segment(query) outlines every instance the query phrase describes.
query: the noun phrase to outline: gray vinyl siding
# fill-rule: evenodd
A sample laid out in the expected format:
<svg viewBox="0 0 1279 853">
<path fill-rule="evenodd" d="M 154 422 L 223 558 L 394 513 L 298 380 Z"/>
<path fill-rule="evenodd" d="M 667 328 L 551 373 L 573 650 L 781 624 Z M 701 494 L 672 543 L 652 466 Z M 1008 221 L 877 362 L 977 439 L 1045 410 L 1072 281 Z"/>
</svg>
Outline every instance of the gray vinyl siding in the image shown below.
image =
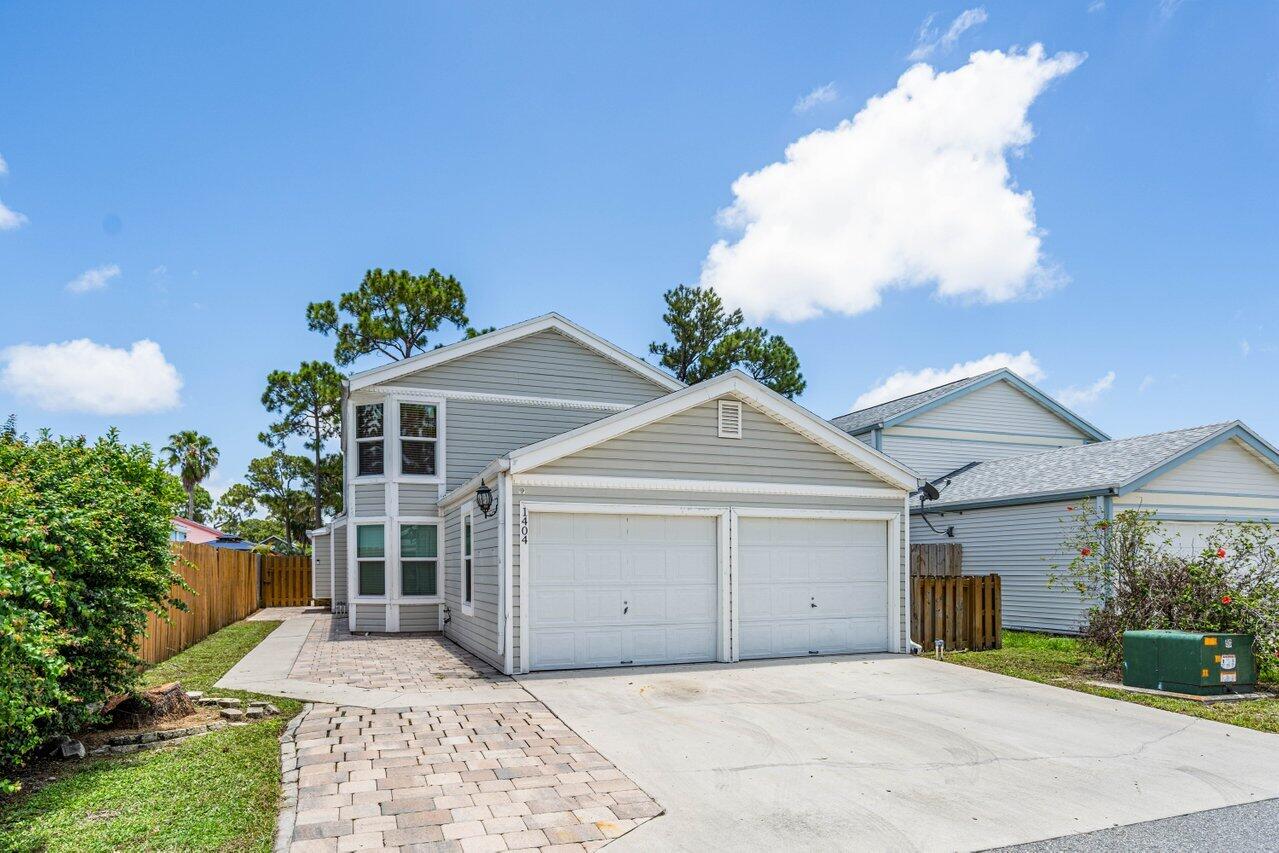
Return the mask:
<svg viewBox="0 0 1279 853">
<path fill-rule="evenodd" d="M 390 384 L 432 389 L 444 389 L 567 399 L 605 401 L 638 404 L 668 393 L 662 386 L 609 359 L 554 330 L 544 330 L 525 337 L 433 367 L 391 380 Z"/>
<path fill-rule="evenodd" d="M 434 632 L 439 630 L 439 622 L 438 605 L 413 605 L 401 604 L 399 608 L 399 628 L 401 632 Z"/>
<path fill-rule="evenodd" d="M 926 479 L 939 477 L 968 463 L 985 461 L 1073 446 L 1091 440 L 1085 433 L 1007 382 L 999 381 L 963 395 L 885 429 L 881 441 L 881 451 L 913 468 Z M 938 431 L 955 433 L 951 436 L 937 435 Z"/>
<path fill-rule="evenodd" d="M 614 413 L 606 410 L 566 408 L 455 399 L 446 404 L 446 450 L 447 488 L 451 490 L 465 483 L 495 459 L 513 450 L 594 422 Z"/>
<path fill-rule="evenodd" d="M 522 486 L 517 477 L 514 482 L 515 497 L 509 510 L 512 531 L 519 531 L 520 504 L 524 501 L 605 504 L 673 505 L 678 506 L 795 508 L 830 510 L 904 511 L 904 497 L 878 498 L 818 498 L 803 496 L 663 491 L 600 490 Z M 511 597 L 513 628 L 513 659 L 518 670 L 520 658 L 520 600 L 522 548 L 516 536 L 513 547 L 513 586 Z M 903 583 L 900 592 L 900 641 L 904 649 L 909 641 L 908 596 L 908 565 L 906 561 L 909 522 L 903 519 L 899 543 Z"/>
<path fill-rule="evenodd" d="M 313 581 L 312 598 L 317 599 L 331 598 L 331 565 L 330 554 L 331 534 L 327 533 L 314 536 L 312 540 L 312 575 Z"/>
<path fill-rule="evenodd" d="M 499 518 L 497 514 L 486 520 L 469 501 L 451 509 L 445 516 L 444 542 L 446 555 L 444 592 L 450 618 L 445 627 L 445 634 L 476 655 L 500 668 L 504 666 L 499 623 L 500 569 Z M 468 616 L 462 609 L 462 535 L 461 521 L 464 508 L 472 506 L 473 614 Z"/>
<path fill-rule="evenodd" d="M 881 480 L 760 412 L 743 403 L 743 439 L 718 438 L 718 401 L 710 401 L 538 468 L 536 472 L 546 474 L 719 480 L 849 486 L 885 486 Z"/>
<path fill-rule="evenodd" d="M 352 488 L 351 516 L 377 517 L 385 515 L 385 503 L 386 499 L 385 486 L 380 483 L 353 483 Z"/>
<path fill-rule="evenodd" d="M 437 484 L 429 483 L 402 483 L 398 483 L 399 495 L 399 515 L 404 516 L 434 516 L 437 511 L 437 502 L 439 495 L 439 488 Z"/>
<path fill-rule="evenodd" d="M 1155 511 L 1158 519 L 1168 521 L 1180 519 L 1217 521 L 1251 520 L 1279 522 L 1279 473 L 1241 442 L 1229 440 L 1196 455 L 1139 489 L 1115 499 L 1115 510 L 1138 507 Z"/>
<path fill-rule="evenodd" d="M 386 606 L 381 603 L 357 603 L 352 606 L 352 619 L 351 630 L 358 632 L 386 632 Z"/>
<path fill-rule="evenodd" d="M 348 565 L 347 540 L 348 525 L 334 526 L 333 533 L 334 558 L 335 562 L 333 576 L 333 589 L 332 594 L 334 603 L 344 603 L 348 601 L 347 590 L 348 586 L 347 563 Z"/>
<path fill-rule="evenodd" d="M 1076 634 L 1084 620 L 1089 605 L 1068 582 L 1048 586 L 1049 575 L 1061 571 L 1071 558 L 1062 545 L 1072 532 L 1069 506 L 1078 509 L 1078 504 L 1062 502 L 1025 505 L 929 514 L 929 519 L 940 531 L 954 524 L 956 536 L 953 540 L 932 531 L 917 515 L 912 516 L 911 543 L 957 542 L 963 545 L 963 574 L 1001 574 L 1003 621 L 1004 627 Z"/>
</svg>

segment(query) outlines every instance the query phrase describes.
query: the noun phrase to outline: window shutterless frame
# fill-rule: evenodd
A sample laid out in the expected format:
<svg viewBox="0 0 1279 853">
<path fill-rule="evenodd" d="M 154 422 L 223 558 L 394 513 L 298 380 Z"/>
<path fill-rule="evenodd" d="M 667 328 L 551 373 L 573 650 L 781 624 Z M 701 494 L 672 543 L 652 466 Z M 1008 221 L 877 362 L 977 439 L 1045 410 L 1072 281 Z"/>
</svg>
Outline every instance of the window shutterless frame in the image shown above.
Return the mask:
<svg viewBox="0 0 1279 853">
<path fill-rule="evenodd" d="M 398 525 L 399 535 L 399 599 L 425 599 L 438 600 L 441 581 L 439 527 L 438 523 L 402 522 Z"/>
<path fill-rule="evenodd" d="M 399 474 L 410 477 L 439 477 L 439 457 L 438 448 L 439 426 L 439 407 L 433 403 L 414 400 L 400 399 L 397 403 L 399 458 Z"/>
<path fill-rule="evenodd" d="M 474 615 L 474 573 L 473 550 L 473 511 L 469 508 L 462 513 L 460 521 L 460 595 L 463 612 L 468 615 Z"/>
<path fill-rule="evenodd" d="M 386 441 L 385 436 L 385 405 L 381 402 L 355 404 L 354 408 L 355 412 L 355 433 L 356 477 L 379 477 L 385 474 Z"/>
<path fill-rule="evenodd" d="M 386 558 L 386 525 L 382 523 L 358 524 L 354 525 L 356 561 L 356 598 L 371 598 L 384 599 L 387 595 Z"/>
</svg>

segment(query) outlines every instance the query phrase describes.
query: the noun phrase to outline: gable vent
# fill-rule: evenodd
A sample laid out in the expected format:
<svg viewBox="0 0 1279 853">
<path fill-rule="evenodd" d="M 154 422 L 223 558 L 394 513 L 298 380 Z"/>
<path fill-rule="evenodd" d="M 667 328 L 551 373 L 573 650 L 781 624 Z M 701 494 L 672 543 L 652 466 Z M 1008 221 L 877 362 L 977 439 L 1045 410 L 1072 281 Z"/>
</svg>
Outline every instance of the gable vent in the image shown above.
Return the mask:
<svg viewBox="0 0 1279 853">
<path fill-rule="evenodd" d="M 718 404 L 718 437 L 738 439 L 742 438 L 742 402 L 721 400 Z"/>
</svg>

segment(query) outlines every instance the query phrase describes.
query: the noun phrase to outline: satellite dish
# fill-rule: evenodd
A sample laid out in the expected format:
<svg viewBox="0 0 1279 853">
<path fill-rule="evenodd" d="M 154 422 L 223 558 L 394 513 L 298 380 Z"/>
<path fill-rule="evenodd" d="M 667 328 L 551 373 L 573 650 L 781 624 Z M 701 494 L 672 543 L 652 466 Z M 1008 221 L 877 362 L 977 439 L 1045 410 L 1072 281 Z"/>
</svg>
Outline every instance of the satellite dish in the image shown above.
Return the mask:
<svg viewBox="0 0 1279 853">
<path fill-rule="evenodd" d="M 922 487 L 921 491 L 925 499 L 930 500 L 937 500 L 940 496 L 939 490 L 930 482 L 925 482 Z"/>
</svg>

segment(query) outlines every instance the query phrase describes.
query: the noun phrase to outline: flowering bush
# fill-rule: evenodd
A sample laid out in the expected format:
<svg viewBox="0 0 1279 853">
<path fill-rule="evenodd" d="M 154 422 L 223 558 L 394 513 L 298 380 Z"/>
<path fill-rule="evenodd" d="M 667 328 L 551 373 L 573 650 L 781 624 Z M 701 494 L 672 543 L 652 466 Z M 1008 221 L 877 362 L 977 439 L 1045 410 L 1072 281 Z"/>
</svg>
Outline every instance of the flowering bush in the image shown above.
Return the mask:
<svg viewBox="0 0 1279 853">
<path fill-rule="evenodd" d="M 1122 663 L 1122 632 L 1160 629 L 1253 634 L 1259 666 L 1273 674 L 1279 667 L 1279 533 L 1266 523 L 1251 522 L 1219 524 L 1207 538 L 1201 551 L 1188 556 L 1178 552 L 1153 511 L 1125 510 L 1106 520 L 1092 502 L 1085 502 L 1069 521 L 1075 526 L 1066 539 L 1067 552 L 1074 557 L 1051 576 L 1050 585 L 1069 583 L 1091 606 L 1083 633 L 1084 640 L 1098 652 L 1108 667 L 1118 670 Z"/>
<path fill-rule="evenodd" d="M 172 571 L 171 516 L 184 497 L 177 480 L 155 464 L 148 447 L 123 445 L 114 431 L 94 443 L 76 439 L 41 437 L 33 442 L 15 433 L 11 424 L 0 431 L 0 791 L 13 789 L 3 776 L 48 735 L 76 731 L 93 717 L 93 708 L 109 695 L 131 688 L 140 663 L 134 653 L 150 611 L 162 612 L 178 575 Z"/>
</svg>

